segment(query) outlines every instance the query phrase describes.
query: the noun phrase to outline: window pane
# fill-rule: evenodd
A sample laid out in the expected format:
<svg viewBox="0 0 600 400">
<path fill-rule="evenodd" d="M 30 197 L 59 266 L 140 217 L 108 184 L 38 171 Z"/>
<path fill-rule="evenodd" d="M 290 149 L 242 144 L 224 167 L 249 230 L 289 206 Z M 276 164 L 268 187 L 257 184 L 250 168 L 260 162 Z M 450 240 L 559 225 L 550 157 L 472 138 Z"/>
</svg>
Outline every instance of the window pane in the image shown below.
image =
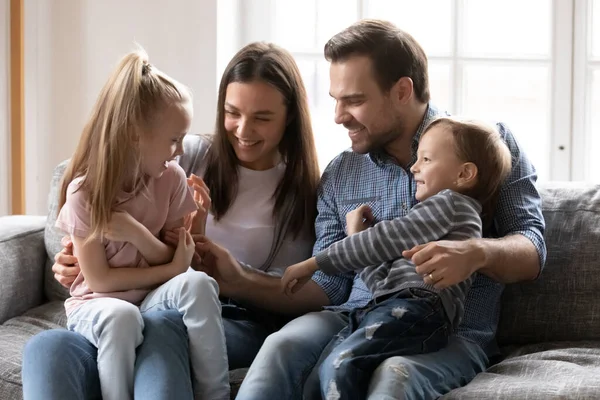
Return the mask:
<svg viewBox="0 0 600 400">
<path fill-rule="evenodd" d="M 432 102 L 439 108 L 452 113 L 452 100 L 450 95 L 451 91 L 451 68 L 449 63 L 437 61 L 429 61 L 429 75 L 431 98 Z"/>
<path fill-rule="evenodd" d="M 452 2 L 448 0 L 365 0 L 365 17 L 389 20 L 394 23 L 400 28 L 411 34 L 421 44 L 428 55 L 448 55 L 451 51 L 451 21 L 452 17 L 451 6 Z"/>
<path fill-rule="evenodd" d="M 596 59 L 600 58 L 600 0 L 590 0 L 590 5 L 592 9 L 591 28 L 591 33 L 592 37 L 591 41 L 592 47 L 592 57 Z"/>
<path fill-rule="evenodd" d="M 317 35 L 316 50 L 321 54 L 325 44 L 331 37 L 349 26 L 358 19 L 356 0 L 317 0 Z M 298 31 L 304 35 L 304 31 Z M 303 4 L 303 1 L 298 2 Z"/>
<path fill-rule="evenodd" d="M 316 90 L 315 107 L 311 107 L 311 114 L 316 143 L 321 170 L 323 170 L 333 158 L 346 149 L 350 147 L 351 143 L 346 130 L 343 126 L 335 124 L 334 119 L 335 107 L 335 103 L 329 94 L 330 81 L 329 78 L 329 64 L 326 60 L 317 61 L 316 76 Z"/>
<path fill-rule="evenodd" d="M 463 53 L 470 56 L 485 57 L 489 56 L 506 57 L 545 57 L 550 57 L 551 51 L 552 27 L 552 1 L 546 0 L 505 0 L 501 1 L 479 0 L 463 0 L 465 5 L 464 11 L 464 19 L 461 44 Z"/>
<path fill-rule="evenodd" d="M 316 40 L 315 28 L 316 8 L 316 0 L 305 0 L 301 1 L 279 1 L 273 2 L 275 10 L 274 14 L 274 32 L 272 32 L 272 41 L 280 45 L 290 51 L 308 51 L 314 49 Z M 265 10 L 265 20 L 268 14 Z"/>
<path fill-rule="evenodd" d="M 469 117 L 480 118 L 490 121 L 499 121 L 507 124 L 538 171 L 539 179 L 549 179 L 549 169 L 550 135 L 549 122 L 551 102 L 550 93 L 549 66 L 509 66 L 467 65 L 464 70 L 464 85 L 465 93 L 463 114 Z"/>
<path fill-rule="evenodd" d="M 587 111 L 590 115 L 591 123 L 590 129 L 588 129 L 587 136 L 590 144 L 588 156 L 588 168 L 586 171 L 587 178 L 596 182 L 600 182 L 600 157 L 597 156 L 600 154 L 600 113 L 592 111 L 595 110 L 600 110 L 600 69 L 595 69 L 592 74 L 591 103 Z"/>
</svg>

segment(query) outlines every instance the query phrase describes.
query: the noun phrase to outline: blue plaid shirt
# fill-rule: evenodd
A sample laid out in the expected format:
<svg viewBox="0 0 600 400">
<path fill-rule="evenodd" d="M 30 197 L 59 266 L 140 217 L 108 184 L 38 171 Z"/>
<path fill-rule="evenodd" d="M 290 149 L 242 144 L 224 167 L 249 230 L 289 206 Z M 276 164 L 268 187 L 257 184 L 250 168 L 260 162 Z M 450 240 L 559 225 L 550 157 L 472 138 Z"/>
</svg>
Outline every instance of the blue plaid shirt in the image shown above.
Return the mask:
<svg viewBox="0 0 600 400">
<path fill-rule="evenodd" d="M 417 202 L 415 198 L 416 184 L 411 173 L 395 163 L 393 159 L 384 153 L 357 154 L 349 150 L 342 153 L 331 162 L 323 173 L 318 195 L 318 215 L 316 221 L 316 241 L 313 252 L 315 254 L 346 237 L 346 213 L 363 204 L 368 204 L 373 211 L 375 222 L 405 216 Z M 535 185 L 537 177 L 535 169 L 519 146 L 511 131 L 503 123 L 498 123 L 497 128 L 507 144 L 513 157 L 512 171 L 502 187 L 491 229 L 483 233 L 485 237 L 501 237 L 511 234 L 520 234 L 528 238 L 536 247 L 542 269 L 545 263 L 546 249 L 543 235 L 545 226 L 541 210 L 541 200 Z M 480 345 L 490 354 L 497 350 L 494 339 L 499 318 L 501 294 L 505 286 L 482 274 L 478 274 L 466 298 L 464 319 L 457 329 L 457 335 Z M 327 308 L 339 311 L 347 311 L 365 306 L 373 297 L 358 274 L 350 274 L 329 276 L 318 270 L 313 279 L 327 294 L 333 306 Z M 443 115 L 431 104 L 412 142 L 412 165 L 416 160 L 418 141 L 425 127 L 438 116 Z"/>
</svg>

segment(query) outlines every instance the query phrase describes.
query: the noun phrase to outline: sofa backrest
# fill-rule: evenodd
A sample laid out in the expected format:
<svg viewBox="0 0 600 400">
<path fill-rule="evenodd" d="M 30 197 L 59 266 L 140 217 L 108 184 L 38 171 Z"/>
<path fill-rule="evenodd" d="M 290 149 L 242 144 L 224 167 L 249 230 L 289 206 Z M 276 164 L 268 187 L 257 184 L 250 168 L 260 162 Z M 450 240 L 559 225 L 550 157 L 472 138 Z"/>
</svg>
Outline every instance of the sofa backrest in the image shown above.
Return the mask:
<svg viewBox="0 0 600 400">
<path fill-rule="evenodd" d="M 69 290 L 61 286 L 54 278 L 54 274 L 51 269 L 54 262 L 54 256 L 62 250 L 61 239 L 65 234 L 56 228 L 55 224 L 57 216 L 59 197 L 59 191 L 62 177 L 69 161 L 62 161 L 54 170 L 51 182 L 48 198 L 48 215 L 44 235 L 44 240 L 48 257 L 46 264 L 44 276 L 44 292 L 49 301 L 58 300 L 63 300 L 69 297 Z"/>
<path fill-rule="evenodd" d="M 572 340 L 600 340 L 600 185 L 580 183 L 550 183 L 540 185 L 546 226 L 545 237 L 548 253 L 545 268 L 537 281 L 507 285 L 502 298 L 502 306 L 500 322 L 497 339 L 500 345 Z"/>
</svg>

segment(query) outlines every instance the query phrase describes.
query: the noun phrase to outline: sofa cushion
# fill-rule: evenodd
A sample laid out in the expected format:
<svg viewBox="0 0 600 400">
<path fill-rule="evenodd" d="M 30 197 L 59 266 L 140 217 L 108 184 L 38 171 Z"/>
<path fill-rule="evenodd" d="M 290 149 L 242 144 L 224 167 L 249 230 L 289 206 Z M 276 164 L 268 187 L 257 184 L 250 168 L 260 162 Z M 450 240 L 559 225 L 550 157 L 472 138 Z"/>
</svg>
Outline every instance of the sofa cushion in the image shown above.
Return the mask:
<svg viewBox="0 0 600 400">
<path fill-rule="evenodd" d="M 43 241 L 43 228 L 46 218 L 38 216 L 6 216 L 1 218 L 0 225 L 0 324 L 8 319 L 21 314 L 29 309 L 43 303 L 43 266 L 45 258 L 45 253 Z"/>
<path fill-rule="evenodd" d="M 491 367 L 486 371 L 477 375 L 466 387 L 456 389 L 441 398 L 443 399 L 477 400 L 482 399 L 510 400 L 515 399 L 541 400 L 554 399 L 600 399 L 600 342 L 556 342 L 552 343 L 530 345 L 516 348 L 510 352 L 505 360 Z"/>
<path fill-rule="evenodd" d="M 48 216 L 44 236 L 44 240 L 48 257 L 46 264 L 44 278 L 44 291 L 46 296 L 50 301 L 59 300 L 65 300 L 69 295 L 69 290 L 60 285 L 54 278 L 54 274 L 51 269 L 54 262 L 54 256 L 62 250 L 61 239 L 65 234 L 55 227 L 58 210 L 59 194 L 60 186 L 63 174 L 69 161 L 64 161 L 57 166 L 53 173 L 48 199 Z"/>
<path fill-rule="evenodd" d="M 600 208 L 600 186 L 580 183 L 548 183 L 541 186 L 540 191 L 543 201 L 543 210 L 546 223 L 545 237 L 548 253 L 546 265 L 540 278 L 533 282 L 507 285 L 502 298 L 501 316 L 498 333 L 499 344 L 521 344 L 559 341 L 592 340 L 600 341 L 600 303 L 597 298 L 600 291 Z"/>
<path fill-rule="evenodd" d="M 21 374 L 22 353 L 25 343 L 34 335 L 47 329 L 64 327 L 66 324 L 66 319 L 64 307 L 62 301 L 55 301 L 32 309 L 20 316 L 10 319 L 0 326 L 0 361 L 0 391 L 2 400 L 22 399 Z"/>
</svg>

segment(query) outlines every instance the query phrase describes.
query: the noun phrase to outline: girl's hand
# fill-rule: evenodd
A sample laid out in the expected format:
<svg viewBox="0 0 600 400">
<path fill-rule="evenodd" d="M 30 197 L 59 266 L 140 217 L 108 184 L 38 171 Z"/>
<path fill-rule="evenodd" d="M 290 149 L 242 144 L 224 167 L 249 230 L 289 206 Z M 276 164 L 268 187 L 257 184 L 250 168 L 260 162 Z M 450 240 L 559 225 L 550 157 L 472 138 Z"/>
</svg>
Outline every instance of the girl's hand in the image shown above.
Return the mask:
<svg viewBox="0 0 600 400">
<path fill-rule="evenodd" d="M 193 234 L 199 234 L 204 235 L 208 213 L 210 211 L 211 205 L 210 190 L 202 179 L 193 174 L 187 180 L 188 186 L 194 189 L 194 199 L 198 208 L 196 212 L 192 213 L 192 217 L 190 231 Z"/>
<path fill-rule="evenodd" d="M 301 289 L 311 278 L 318 268 L 315 257 L 312 258 L 297 264 L 291 266 L 286 269 L 281 280 L 281 284 L 282 290 L 286 295 L 291 296 Z"/>
<path fill-rule="evenodd" d="M 195 245 L 191 235 L 185 228 L 179 228 L 179 240 L 177 246 L 171 265 L 175 268 L 178 273 L 182 273 L 186 271 L 189 267 L 191 263 L 195 250 Z"/>
<path fill-rule="evenodd" d="M 127 212 L 113 212 L 107 229 L 105 230 L 104 235 L 109 240 L 121 242 L 133 242 L 138 234 L 139 236 L 139 230 L 142 225 Z"/>
<path fill-rule="evenodd" d="M 365 230 L 372 226 L 374 221 L 374 217 L 371 208 L 367 205 L 361 205 L 361 206 L 350 212 L 346 215 L 347 229 L 348 237 L 354 234 Z"/>
</svg>

